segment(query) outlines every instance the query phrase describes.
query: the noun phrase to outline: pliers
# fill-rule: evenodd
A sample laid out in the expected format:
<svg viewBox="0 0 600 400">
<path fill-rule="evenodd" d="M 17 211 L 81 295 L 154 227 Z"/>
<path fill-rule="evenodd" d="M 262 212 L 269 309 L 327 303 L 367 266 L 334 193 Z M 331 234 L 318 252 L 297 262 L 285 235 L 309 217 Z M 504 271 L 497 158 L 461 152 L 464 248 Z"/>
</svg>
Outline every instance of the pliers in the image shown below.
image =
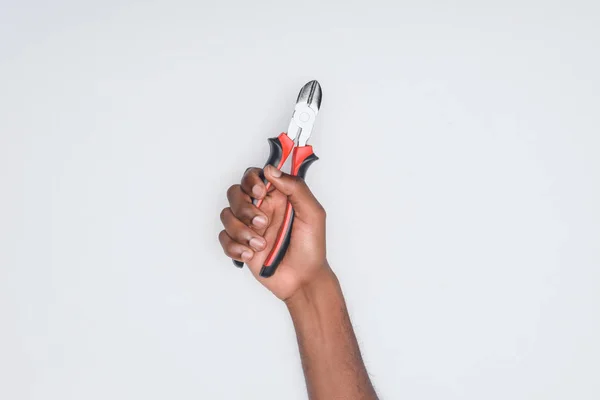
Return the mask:
<svg viewBox="0 0 600 400">
<path fill-rule="evenodd" d="M 282 168 L 289 155 L 292 154 L 292 164 L 290 174 L 304 179 L 309 166 L 319 158 L 314 154 L 313 149 L 307 142 L 311 135 L 315 120 L 321 106 L 322 92 L 320 85 L 315 79 L 304 85 L 300 91 L 287 132 L 281 133 L 278 137 L 269 138 L 270 154 L 265 166 L 272 165 L 278 169 Z M 284 256 L 289 245 L 294 217 L 294 209 L 288 200 L 286 207 L 284 218 L 273 247 L 260 271 L 260 276 L 269 277 L 273 275 Z M 264 199 L 253 199 L 253 204 L 260 207 Z M 243 267 L 243 262 L 232 260 L 237 267 Z M 268 191 L 271 185 L 264 177 L 263 180 Z"/>
</svg>

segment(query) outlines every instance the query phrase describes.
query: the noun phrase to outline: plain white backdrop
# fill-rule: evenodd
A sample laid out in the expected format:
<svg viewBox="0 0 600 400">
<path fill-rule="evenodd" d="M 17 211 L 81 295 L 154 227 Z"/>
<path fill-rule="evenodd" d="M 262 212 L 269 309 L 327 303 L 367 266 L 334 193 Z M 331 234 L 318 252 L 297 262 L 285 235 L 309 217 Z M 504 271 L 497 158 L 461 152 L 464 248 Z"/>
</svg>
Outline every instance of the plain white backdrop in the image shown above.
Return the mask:
<svg viewBox="0 0 600 400">
<path fill-rule="evenodd" d="M 262 165 L 268 153 L 266 138 L 286 129 L 299 88 L 310 79 L 319 79 L 324 95 L 312 142 L 321 159 L 310 168 L 307 181 L 328 211 L 328 256 L 341 281 L 369 372 L 382 399 L 596 399 L 600 398 L 600 94 L 600 7 L 597 1 L 340 1 L 336 2 L 228 1 L 4 1 L 0 2 L 0 398 L 8 400 L 85 399 L 306 399 L 293 328 L 284 306 L 223 255 L 217 240 L 227 187 L 238 181 L 246 166 Z"/>
</svg>

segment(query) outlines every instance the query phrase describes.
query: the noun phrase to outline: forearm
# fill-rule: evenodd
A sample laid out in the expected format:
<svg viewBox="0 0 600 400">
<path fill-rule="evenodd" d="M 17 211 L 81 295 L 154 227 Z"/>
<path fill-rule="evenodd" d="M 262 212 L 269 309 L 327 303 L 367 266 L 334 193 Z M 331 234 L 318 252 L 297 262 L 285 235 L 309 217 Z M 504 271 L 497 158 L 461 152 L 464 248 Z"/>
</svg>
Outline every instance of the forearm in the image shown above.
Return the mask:
<svg viewBox="0 0 600 400">
<path fill-rule="evenodd" d="M 372 400 L 377 398 L 364 365 L 339 283 L 332 271 L 327 266 L 321 276 L 312 283 L 302 288 L 286 301 L 295 328 L 310 400 L 338 399 L 359 400 Z"/>
</svg>

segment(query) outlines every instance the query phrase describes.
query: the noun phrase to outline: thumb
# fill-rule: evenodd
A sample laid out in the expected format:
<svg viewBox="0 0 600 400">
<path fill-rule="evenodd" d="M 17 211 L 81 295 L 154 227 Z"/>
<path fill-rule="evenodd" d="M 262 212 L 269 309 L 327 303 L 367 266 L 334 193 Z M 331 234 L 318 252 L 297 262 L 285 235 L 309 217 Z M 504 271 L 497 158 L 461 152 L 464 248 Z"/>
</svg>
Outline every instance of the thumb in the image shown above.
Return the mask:
<svg viewBox="0 0 600 400">
<path fill-rule="evenodd" d="M 265 177 L 275 188 L 288 197 L 288 199 L 294 209 L 294 211 L 299 219 L 309 219 L 314 216 L 320 214 L 324 209 L 314 196 L 302 178 L 289 175 L 270 165 L 267 165 L 264 170 Z"/>
</svg>

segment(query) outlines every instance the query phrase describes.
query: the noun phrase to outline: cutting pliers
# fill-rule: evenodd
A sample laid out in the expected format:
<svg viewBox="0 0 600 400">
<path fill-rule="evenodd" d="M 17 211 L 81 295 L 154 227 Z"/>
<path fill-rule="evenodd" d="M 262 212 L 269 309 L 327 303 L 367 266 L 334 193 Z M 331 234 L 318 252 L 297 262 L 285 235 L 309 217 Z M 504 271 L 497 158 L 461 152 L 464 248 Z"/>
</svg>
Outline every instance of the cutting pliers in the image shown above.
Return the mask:
<svg viewBox="0 0 600 400">
<path fill-rule="evenodd" d="M 271 165 L 280 170 L 291 153 L 292 156 L 291 175 L 304 179 L 309 166 L 319 158 L 314 154 L 312 146 L 307 144 L 312 132 L 316 117 L 320 108 L 322 96 L 322 91 L 319 83 L 314 79 L 303 86 L 298 96 L 294 110 L 287 132 L 281 133 L 278 137 L 269 138 L 270 154 L 265 166 Z M 286 207 L 284 218 L 273 247 L 260 271 L 260 276 L 265 277 L 272 276 L 285 254 L 289 245 L 294 217 L 294 209 L 288 200 Z M 258 207 L 262 205 L 263 199 L 254 199 L 253 203 Z M 263 178 L 268 192 L 271 186 L 270 182 Z M 234 264 L 239 267 L 244 267 L 242 262 L 234 260 Z"/>
</svg>

